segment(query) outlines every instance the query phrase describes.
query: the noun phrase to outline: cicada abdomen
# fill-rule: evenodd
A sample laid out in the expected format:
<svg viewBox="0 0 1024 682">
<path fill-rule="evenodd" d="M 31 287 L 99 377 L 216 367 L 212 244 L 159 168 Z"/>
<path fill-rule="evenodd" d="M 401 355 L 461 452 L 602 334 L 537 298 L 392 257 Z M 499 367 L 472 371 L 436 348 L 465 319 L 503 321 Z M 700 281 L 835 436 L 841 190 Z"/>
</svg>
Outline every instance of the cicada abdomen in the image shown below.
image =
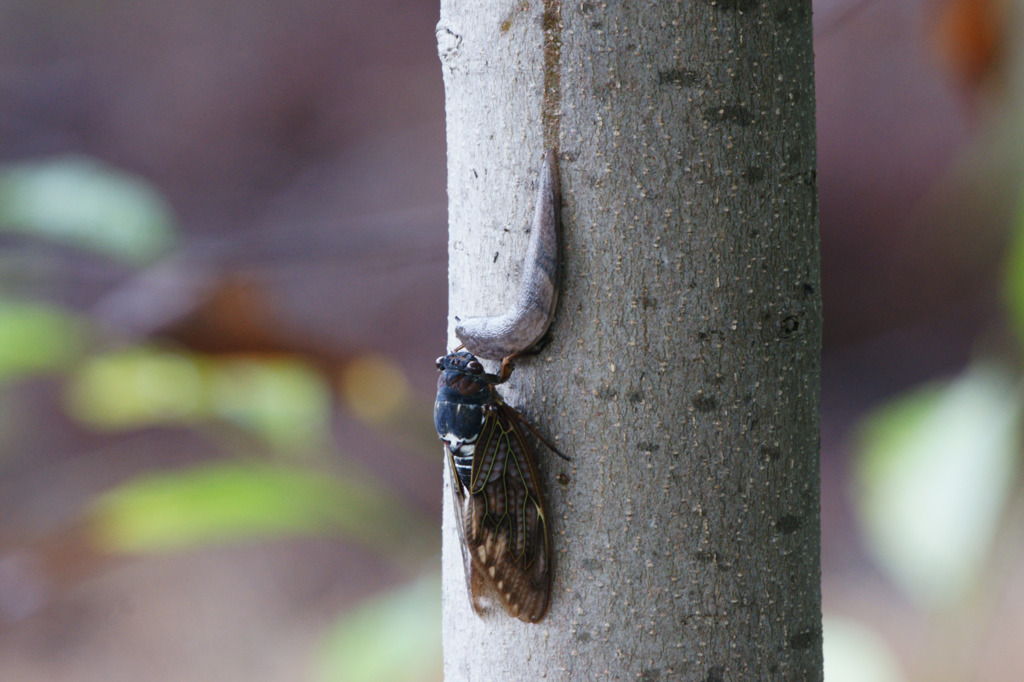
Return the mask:
<svg viewBox="0 0 1024 682">
<path fill-rule="evenodd" d="M 470 352 L 461 351 L 438 358 L 437 365 L 441 372 L 434 412 L 435 426 L 446 447 L 450 469 L 468 588 L 474 611 L 484 612 L 489 598 L 497 598 L 509 614 L 525 622 L 537 623 L 545 616 L 550 598 L 551 570 L 550 538 L 541 485 L 530 446 L 523 432 L 523 427 L 531 428 L 519 413 L 503 402 L 494 386 L 508 377 L 485 373 L 481 364 Z"/>
</svg>

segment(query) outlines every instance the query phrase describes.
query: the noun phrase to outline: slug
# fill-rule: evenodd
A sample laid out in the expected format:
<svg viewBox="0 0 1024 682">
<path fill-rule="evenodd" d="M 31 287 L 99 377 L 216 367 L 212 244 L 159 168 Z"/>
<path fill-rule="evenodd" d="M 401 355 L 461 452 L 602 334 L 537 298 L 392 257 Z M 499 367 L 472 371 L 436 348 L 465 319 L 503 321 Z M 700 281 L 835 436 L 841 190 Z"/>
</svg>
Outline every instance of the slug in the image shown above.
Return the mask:
<svg viewBox="0 0 1024 682">
<path fill-rule="evenodd" d="M 459 321 L 454 332 L 466 350 L 476 356 L 491 360 L 499 360 L 531 350 L 544 336 L 554 316 L 557 299 L 558 241 L 561 195 L 555 151 L 550 148 L 546 153 L 539 177 L 534 214 L 530 237 L 515 302 L 510 309 L 497 316 L 474 317 Z"/>
</svg>

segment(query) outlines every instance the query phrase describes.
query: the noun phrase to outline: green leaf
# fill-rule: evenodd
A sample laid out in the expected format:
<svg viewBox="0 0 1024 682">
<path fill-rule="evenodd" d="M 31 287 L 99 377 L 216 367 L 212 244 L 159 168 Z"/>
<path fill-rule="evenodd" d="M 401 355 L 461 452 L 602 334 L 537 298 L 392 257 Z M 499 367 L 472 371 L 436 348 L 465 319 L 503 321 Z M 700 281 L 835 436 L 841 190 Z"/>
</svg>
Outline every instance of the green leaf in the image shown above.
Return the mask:
<svg viewBox="0 0 1024 682">
<path fill-rule="evenodd" d="M 96 429 L 117 430 L 165 424 L 189 424 L 204 420 L 222 420 L 253 433 L 276 450 L 286 452 L 323 448 L 329 439 L 331 394 L 323 378 L 304 363 L 287 359 L 217 359 L 142 347 L 91 358 L 78 368 L 68 387 L 68 410 L 76 418 Z"/>
<path fill-rule="evenodd" d="M 201 364 L 189 355 L 138 347 L 123 351 L 91 357 L 76 369 L 69 383 L 67 398 L 69 413 L 82 422 L 98 429 L 114 430 L 195 420 L 207 413 L 205 381 Z"/>
<path fill-rule="evenodd" d="M 1018 338 L 1019 343 L 1024 344 L 1024 210 L 1020 210 L 1018 215 L 1006 258 L 1004 274 L 1003 291 L 1010 318 Z"/>
<path fill-rule="evenodd" d="M 901 682 L 905 680 L 898 662 L 883 637 L 866 626 L 855 621 L 835 616 L 823 618 L 824 682 Z"/>
<path fill-rule="evenodd" d="M 0 302 L 0 381 L 6 380 L 28 374 L 60 370 L 66 367 L 76 359 L 82 351 L 85 331 L 80 321 L 62 310 L 42 304 L 30 303 Z"/>
<path fill-rule="evenodd" d="M 992 365 L 974 367 L 950 383 L 924 388 L 904 396 L 871 414 L 861 425 L 859 462 L 855 475 L 858 490 L 856 511 L 865 530 L 867 544 L 877 561 L 903 589 L 925 607 L 940 608 L 961 599 L 974 584 L 989 555 L 1001 514 L 1010 494 L 1018 448 L 1020 397 L 1005 372 Z"/>
<path fill-rule="evenodd" d="M 154 188 L 142 179 L 86 157 L 68 156 L 49 160 L 18 163 L 0 167 L 0 228 L 25 232 L 82 248 L 86 248 L 136 264 L 148 262 L 166 252 L 174 242 L 173 221 L 168 205 Z"/>
<path fill-rule="evenodd" d="M 327 635 L 318 660 L 316 679 L 320 682 L 428 682 L 442 679 L 441 588 L 439 575 L 430 575 L 390 593 L 372 598 L 342 618 Z"/>
<path fill-rule="evenodd" d="M 331 392 L 324 379 L 306 364 L 296 360 L 267 358 L 263 359 L 231 359 L 209 364 L 209 404 L 213 415 L 246 429 L 256 434 L 278 451 L 292 451 L 322 448 L 329 440 L 330 418 L 332 403 Z"/>
<path fill-rule="evenodd" d="M 394 522 L 378 491 L 367 484 L 308 471 L 281 467 L 257 462 L 210 464 L 181 472 L 152 474 L 132 480 L 99 497 L 92 506 L 89 518 L 99 544 L 106 551 L 122 553 L 147 553 L 171 551 L 223 542 L 301 535 L 336 535 L 352 537 L 375 544 L 394 541 L 384 530 L 385 524 Z"/>
</svg>

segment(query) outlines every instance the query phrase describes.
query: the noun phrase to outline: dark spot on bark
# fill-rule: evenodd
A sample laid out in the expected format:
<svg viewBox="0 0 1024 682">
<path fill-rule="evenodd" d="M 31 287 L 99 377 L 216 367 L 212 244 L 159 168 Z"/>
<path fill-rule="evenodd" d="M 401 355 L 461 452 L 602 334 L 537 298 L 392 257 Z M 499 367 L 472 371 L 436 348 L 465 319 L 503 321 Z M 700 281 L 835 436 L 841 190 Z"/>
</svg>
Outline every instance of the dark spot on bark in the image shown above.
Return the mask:
<svg viewBox="0 0 1024 682">
<path fill-rule="evenodd" d="M 542 18 L 542 28 L 546 31 L 552 31 L 559 28 L 559 13 L 553 10 L 546 9 L 543 13 Z"/>
<path fill-rule="evenodd" d="M 671 85 L 682 88 L 696 85 L 699 79 L 698 73 L 687 69 L 675 68 L 674 69 L 662 70 L 658 72 L 659 84 L 664 85 Z"/>
<path fill-rule="evenodd" d="M 529 4 L 528 0 L 520 0 L 516 7 L 511 10 L 506 17 L 500 24 L 499 29 L 502 34 L 507 33 L 510 29 L 516 18 L 516 15 L 523 13 L 529 9 Z"/>
<path fill-rule="evenodd" d="M 705 331 L 698 331 L 696 335 L 698 340 L 703 341 L 707 339 L 709 334 Z"/>
<path fill-rule="evenodd" d="M 703 550 L 695 553 L 695 558 L 702 563 L 714 564 L 717 569 L 723 572 L 727 572 L 731 570 L 731 564 L 724 561 L 718 551 L 710 550 Z"/>
<path fill-rule="evenodd" d="M 796 634 L 789 639 L 789 646 L 793 649 L 799 650 L 811 648 L 819 642 L 821 633 L 819 628 L 813 627 L 802 631 Z"/>
<path fill-rule="evenodd" d="M 569 484 L 571 480 L 569 476 L 563 472 L 556 475 L 556 480 L 560 485 L 565 486 Z"/>
<path fill-rule="evenodd" d="M 657 308 L 658 302 L 656 298 L 651 296 L 646 295 L 642 297 L 641 304 L 644 309 L 653 309 Z"/>
<path fill-rule="evenodd" d="M 762 445 L 760 448 L 760 453 L 772 462 L 778 461 L 781 457 L 781 450 L 778 446 L 770 445 Z"/>
<path fill-rule="evenodd" d="M 701 393 L 699 393 L 691 399 L 691 404 L 698 412 L 710 412 L 715 410 L 718 406 L 717 400 L 714 396 Z"/>
<path fill-rule="evenodd" d="M 798 21 L 804 19 L 807 15 L 806 8 L 802 7 L 786 7 L 776 12 L 775 17 L 776 22 L 783 24 Z"/>
<path fill-rule="evenodd" d="M 704 682 L 724 682 L 724 666 L 716 665 L 710 668 L 707 675 L 704 679 Z"/>
<path fill-rule="evenodd" d="M 745 12 L 756 8 L 758 4 L 758 0 L 708 0 L 711 5 L 722 11 L 738 11 Z"/>
<path fill-rule="evenodd" d="M 644 398 L 643 394 L 639 391 L 631 391 L 627 397 L 630 403 L 636 404 L 642 402 Z"/>
<path fill-rule="evenodd" d="M 782 534 L 787 535 L 796 531 L 801 528 L 804 522 L 803 518 L 797 515 L 788 514 L 779 517 L 776 521 L 776 527 Z"/>
<path fill-rule="evenodd" d="M 815 287 L 811 282 L 806 282 L 802 284 L 803 293 L 806 295 L 811 295 L 815 293 Z"/>
<path fill-rule="evenodd" d="M 499 255 L 499 252 L 496 251 L 493 256 L 492 263 L 496 263 L 497 260 Z"/>
<path fill-rule="evenodd" d="M 804 312 L 801 310 L 792 310 L 790 311 L 785 311 L 782 315 L 778 325 L 778 333 L 781 338 L 789 338 L 797 334 L 800 329 Z"/>
<path fill-rule="evenodd" d="M 590 641 L 592 637 L 589 632 L 584 631 L 576 633 L 576 640 L 581 643 Z"/>
<path fill-rule="evenodd" d="M 751 185 L 755 184 L 763 180 L 765 176 L 765 173 L 762 167 L 752 165 L 746 168 L 740 175 Z"/>
<path fill-rule="evenodd" d="M 660 450 L 660 445 L 650 442 L 640 442 L 636 444 L 639 451 L 648 452 L 652 453 Z"/>
<path fill-rule="evenodd" d="M 661 670 L 657 668 L 643 668 L 640 673 L 638 679 L 644 682 L 655 682 L 660 679 L 662 676 Z"/>
<path fill-rule="evenodd" d="M 617 392 L 614 388 L 610 387 L 602 387 L 595 392 L 596 397 L 602 400 L 612 400 L 617 396 Z"/>
<path fill-rule="evenodd" d="M 705 120 L 713 124 L 726 123 L 733 123 L 744 127 L 750 125 L 754 120 L 754 116 L 744 104 L 725 104 L 717 107 L 712 106 L 704 109 L 703 113 Z"/>
</svg>

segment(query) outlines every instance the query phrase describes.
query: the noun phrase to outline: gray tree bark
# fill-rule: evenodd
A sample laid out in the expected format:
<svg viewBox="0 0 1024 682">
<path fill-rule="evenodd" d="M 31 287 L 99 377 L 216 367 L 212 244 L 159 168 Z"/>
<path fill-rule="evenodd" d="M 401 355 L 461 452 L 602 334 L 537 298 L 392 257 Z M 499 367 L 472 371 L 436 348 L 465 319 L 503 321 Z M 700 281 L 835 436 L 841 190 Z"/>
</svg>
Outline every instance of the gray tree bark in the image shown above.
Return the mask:
<svg viewBox="0 0 1024 682">
<path fill-rule="evenodd" d="M 556 559 L 550 612 L 539 625 L 523 624 L 501 612 L 479 619 L 469 606 L 450 500 L 445 501 L 444 546 L 445 680 L 816 680 L 822 677 L 819 567 L 818 414 L 821 315 L 818 263 L 811 0 L 587 1 L 443 0 L 438 36 L 446 89 L 450 242 L 450 315 L 495 315 L 511 304 L 528 235 L 536 177 L 546 146 L 558 150 L 563 194 L 562 287 L 550 342 L 538 355 L 522 359 L 502 394 L 574 460 L 569 464 L 538 448 Z M 449 349 L 457 345 L 449 317 Z"/>
</svg>

